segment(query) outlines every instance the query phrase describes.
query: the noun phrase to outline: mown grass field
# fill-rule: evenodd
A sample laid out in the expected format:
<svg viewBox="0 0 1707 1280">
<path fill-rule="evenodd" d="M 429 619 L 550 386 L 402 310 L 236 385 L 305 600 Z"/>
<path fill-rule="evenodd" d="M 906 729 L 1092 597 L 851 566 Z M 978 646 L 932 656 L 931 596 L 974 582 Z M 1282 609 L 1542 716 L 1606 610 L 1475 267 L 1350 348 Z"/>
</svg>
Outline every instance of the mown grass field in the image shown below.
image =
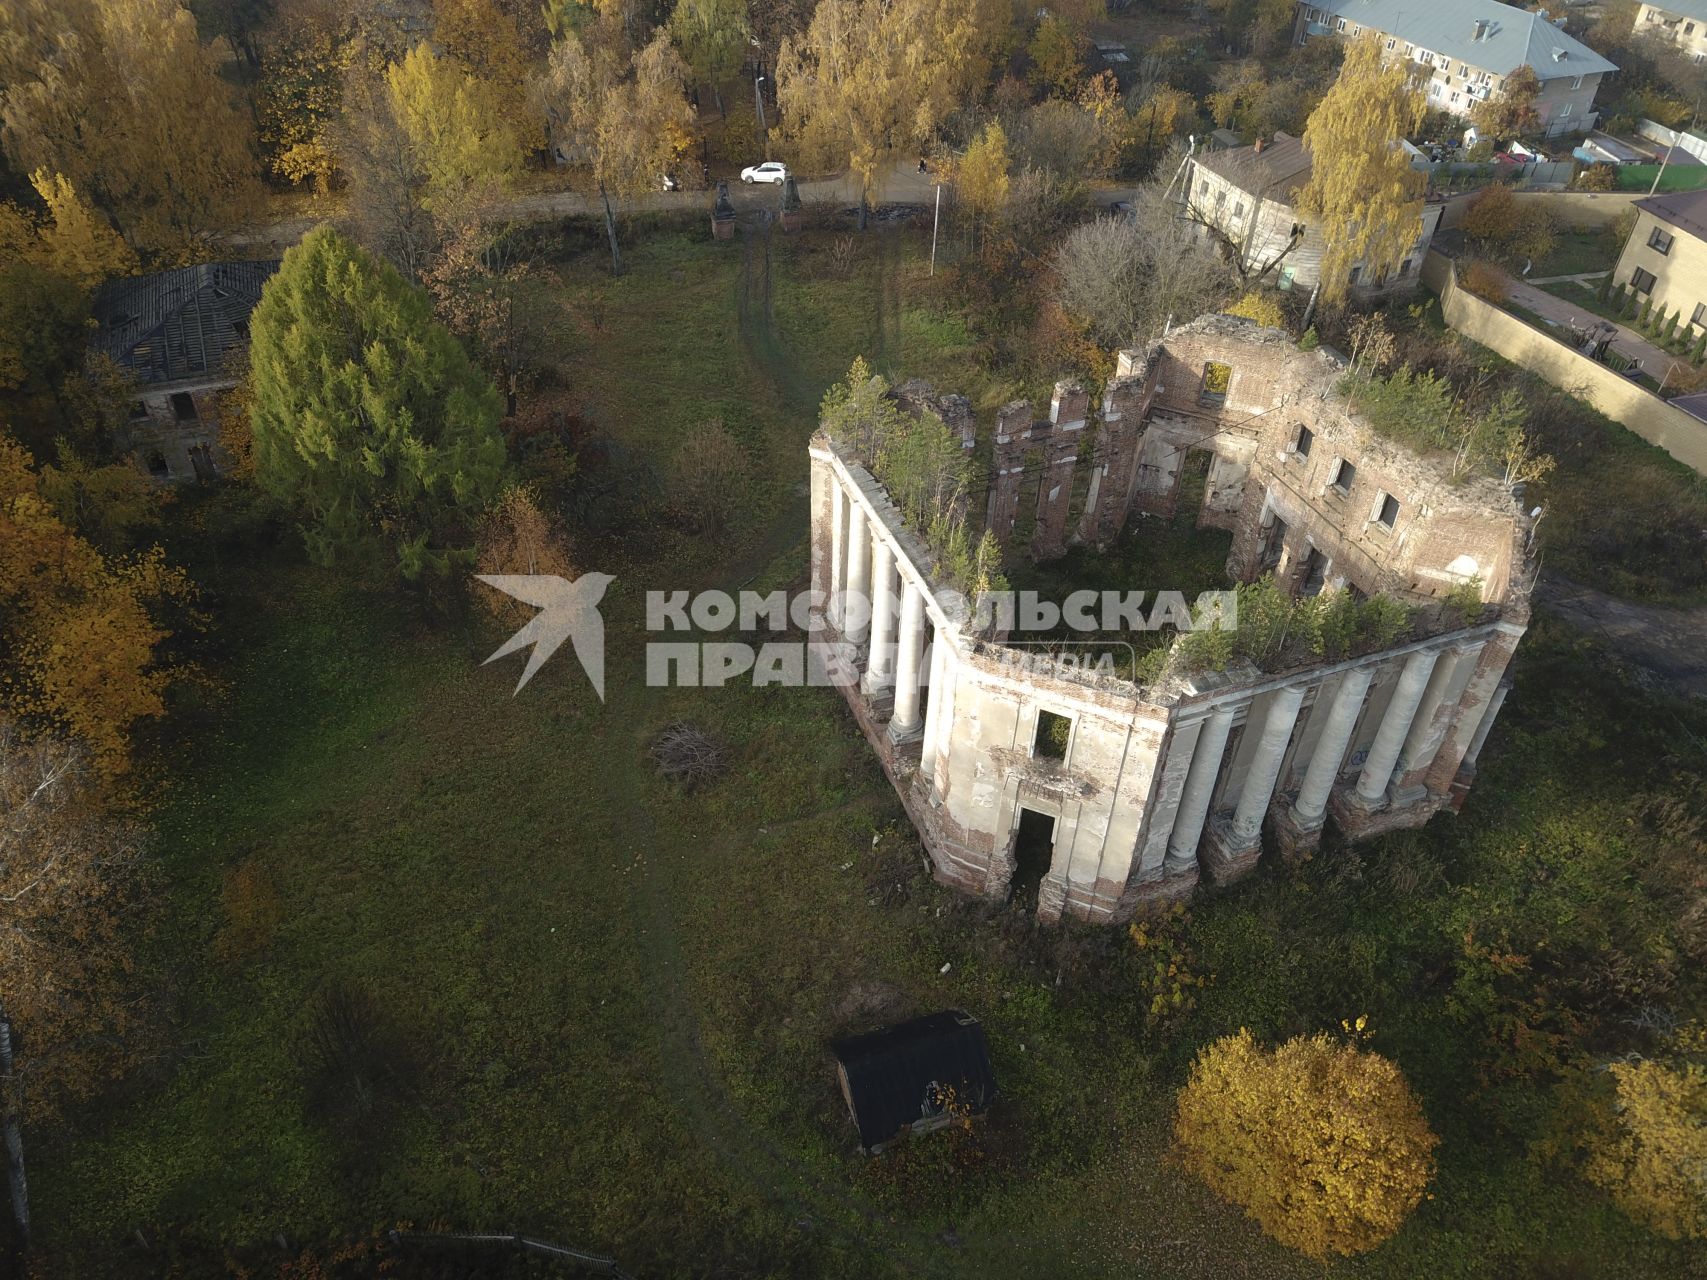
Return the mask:
<svg viewBox="0 0 1707 1280">
<path fill-rule="evenodd" d="M 1195 1008 L 1152 1020 L 1150 963 L 1119 930 L 1035 930 L 1028 919 L 960 899 L 927 879 L 916 839 L 833 690 L 667 690 L 643 683 L 643 590 L 797 582 L 805 570 L 803 447 L 820 393 L 862 351 L 901 376 L 924 372 L 988 408 L 1014 392 L 974 364 L 969 323 L 926 293 L 916 238 L 866 246 L 845 270 L 828 235 L 773 244 L 767 295 L 746 248 L 660 234 L 630 247 L 631 273 L 609 282 L 592 256 L 566 261 L 563 362 L 603 427 L 662 463 L 686 424 L 720 415 L 745 445 L 761 482 L 736 526 L 715 540 L 644 528 L 606 551 L 607 689 L 602 706 L 565 650 L 517 697 L 520 659 L 480 666 L 506 629 L 480 619 L 434 624 L 397 595 L 302 563 L 288 545 L 236 554 L 187 545 L 216 621 L 204 658 L 226 692 L 183 708 L 164 734 L 170 781 L 158 816 L 162 911 L 146 962 L 168 998 L 171 1050 L 113 1097 L 32 1148 L 32 1192 L 44 1251 L 75 1275 L 160 1274 L 161 1240 L 308 1243 L 404 1221 L 470 1230 L 513 1227 L 618 1256 L 636 1276 L 1320 1276 L 1165 1161 L 1170 1102 L 1197 1047 L 1244 1024 L 1266 1038 L 1330 1028 L 1361 1013 L 1418 1087 L 1443 1144 L 1436 1194 L 1388 1246 L 1328 1274 L 1380 1277 L 1685 1275 L 1691 1256 L 1637 1228 L 1530 1147 L 1548 1111 L 1549 1076 L 1491 1080 L 1484 1069 L 1502 1026 L 1443 967 L 1484 901 L 1535 863 L 1575 886 L 1576 849 L 1621 820 L 1626 795 L 1707 766 L 1707 717 L 1637 692 L 1574 634 L 1539 627 L 1466 814 L 1350 854 L 1331 849 L 1296 874 L 1269 867 L 1236 890 L 1201 897 L 1174 931 L 1206 985 Z M 924 1141 L 873 1162 L 857 1154 L 825 1044 L 833 1034 L 955 1004 L 986 1022 L 1004 1097 L 976 1144 Z M 303 1081 L 310 1010 L 328 982 L 356 979 L 376 993 L 415 1069 L 370 1143 L 317 1119 Z M 731 746 L 727 776 L 690 795 L 657 780 L 645 753 L 658 728 L 691 717 Z M 235 949 L 226 877 L 244 863 L 261 868 L 283 907 L 275 927 Z M 1601 884 L 1550 901 L 1561 934 L 1593 946 Z M 1635 845 L 1595 855 L 1598 873 L 1639 856 Z"/>
</svg>

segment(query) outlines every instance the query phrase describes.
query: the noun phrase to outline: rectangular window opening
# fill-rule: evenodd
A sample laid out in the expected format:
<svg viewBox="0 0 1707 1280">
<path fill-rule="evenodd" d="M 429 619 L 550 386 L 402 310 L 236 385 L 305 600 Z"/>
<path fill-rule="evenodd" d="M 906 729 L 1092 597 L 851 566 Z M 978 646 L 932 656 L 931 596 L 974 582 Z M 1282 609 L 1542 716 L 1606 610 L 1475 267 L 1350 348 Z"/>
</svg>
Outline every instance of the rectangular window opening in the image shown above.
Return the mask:
<svg viewBox="0 0 1707 1280">
<path fill-rule="evenodd" d="M 1301 425 L 1298 430 L 1297 436 L 1294 442 L 1293 452 L 1300 458 L 1308 458 L 1313 444 L 1313 432 L 1306 426 Z"/>
<path fill-rule="evenodd" d="M 1039 709 L 1032 753 L 1033 757 L 1065 761 L 1072 728 L 1072 721 L 1070 717 Z"/>
<path fill-rule="evenodd" d="M 1376 508 L 1375 518 L 1381 524 L 1390 529 L 1394 527 L 1399 510 L 1399 502 L 1391 495 L 1383 494 Z"/>
<path fill-rule="evenodd" d="M 1198 400 L 1200 404 L 1212 407 L 1219 407 L 1225 403 L 1232 375 L 1232 367 L 1226 364 L 1214 361 L 1205 362 Z"/>
<path fill-rule="evenodd" d="M 1631 279 L 1631 285 L 1638 293 L 1650 294 L 1657 280 L 1653 274 L 1641 268 L 1636 268 L 1633 272 Z"/>
<path fill-rule="evenodd" d="M 1344 495 L 1349 493 L 1355 481 L 1356 475 L 1355 465 L 1343 458 L 1338 461 L 1334 470 L 1330 485 Z"/>
</svg>

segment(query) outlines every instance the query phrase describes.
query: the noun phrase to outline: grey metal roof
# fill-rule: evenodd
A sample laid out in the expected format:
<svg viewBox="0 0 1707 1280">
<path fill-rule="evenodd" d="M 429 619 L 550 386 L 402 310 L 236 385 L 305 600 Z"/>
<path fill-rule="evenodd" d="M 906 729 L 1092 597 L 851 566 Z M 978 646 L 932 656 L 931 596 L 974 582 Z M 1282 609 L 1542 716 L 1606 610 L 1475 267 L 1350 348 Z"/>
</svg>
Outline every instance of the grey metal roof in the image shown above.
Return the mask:
<svg viewBox="0 0 1707 1280">
<path fill-rule="evenodd" d="M 263 285 L 280 264 L 276 261 L 203 264 L 109 282 L 98 292 L 92 309 L 98 326 L 90 345 L 132 372 L 145 384 L 172 383 L 206 377 L 217 372 L 227 352 L 248 340 L 248 319 L 260 298 Z"/>
<path fill-rule="evenodd" d="M 1617 66 L 1560 29 L 1540 13 L 1531 13 L 1494 0 L 1351 0 L 1300 0 L 1301 4 L 1355 24 L 1394 35 L 1420 48 L 1504 77 L 1520 65 L 1530 65 L 1541 80 L 1617 71 Z M 1475 38 L 1477 22 L 1488 23 L 1482 39 Z"/>
<path fill-rule="evenodd" d="M 1638 210 L 1650 213 L 1660 220 L 1698 239 L 1707 241 L 1707 191 L 1697 191 L 1665 193 L 1636 201 L 1633 206 Z"/>
</svg>

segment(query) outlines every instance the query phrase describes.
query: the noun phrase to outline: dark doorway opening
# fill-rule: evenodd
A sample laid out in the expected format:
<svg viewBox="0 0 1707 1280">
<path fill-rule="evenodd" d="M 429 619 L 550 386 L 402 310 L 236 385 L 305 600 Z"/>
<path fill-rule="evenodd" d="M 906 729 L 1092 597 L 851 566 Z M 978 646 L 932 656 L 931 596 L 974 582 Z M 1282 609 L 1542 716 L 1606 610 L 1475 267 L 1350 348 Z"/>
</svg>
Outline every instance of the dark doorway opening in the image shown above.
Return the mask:
<svg viewBox="0 0 1707 1280">
<path fill-rule="evenodd" d="M 1010 901 L 1024 911 L 1035 910 L 1040 884 L 1052 864 L 1055 817 L 1021 807 L 1014 845 L 1015 866 L 1010 885 Z"/>
<path fill-rule="evenodd" d="M 1307 597 L 1319 596 L 1324 589 L 1329 560 L 1318 550 L 1312 547 L 1303 566 L 1302 584 L 1300 594 Z"/>
</svg>

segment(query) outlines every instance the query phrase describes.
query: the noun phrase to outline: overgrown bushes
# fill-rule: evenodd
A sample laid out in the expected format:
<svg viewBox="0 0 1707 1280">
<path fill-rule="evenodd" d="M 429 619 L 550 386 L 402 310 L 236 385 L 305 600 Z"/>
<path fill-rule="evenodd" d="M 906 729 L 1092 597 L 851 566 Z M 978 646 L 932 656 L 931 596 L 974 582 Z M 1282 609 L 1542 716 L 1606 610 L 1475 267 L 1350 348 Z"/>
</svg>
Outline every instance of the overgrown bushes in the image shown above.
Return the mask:
<svg viewBox="0 0 1707 1280">
<path fill-rule="evenodd" d="M 889 395 L 889 384 L 858 357 L 850 369 L 847 380 L 831 388 L 824 398 L 821 414 L 822 429 L 839 446 L 869 468 L 884 486 L 907 522 L 936 556 L 939 579 L 975 603 L 983 594 L 1007 588 L 1000 570 L 1000 549 L 987 529 L 974 541 L 968 521 L 968 494 L 972 472 L 963 447 L 939 416 L 927 410 L 915 415 L 903 411 Z"/>
</svg>

